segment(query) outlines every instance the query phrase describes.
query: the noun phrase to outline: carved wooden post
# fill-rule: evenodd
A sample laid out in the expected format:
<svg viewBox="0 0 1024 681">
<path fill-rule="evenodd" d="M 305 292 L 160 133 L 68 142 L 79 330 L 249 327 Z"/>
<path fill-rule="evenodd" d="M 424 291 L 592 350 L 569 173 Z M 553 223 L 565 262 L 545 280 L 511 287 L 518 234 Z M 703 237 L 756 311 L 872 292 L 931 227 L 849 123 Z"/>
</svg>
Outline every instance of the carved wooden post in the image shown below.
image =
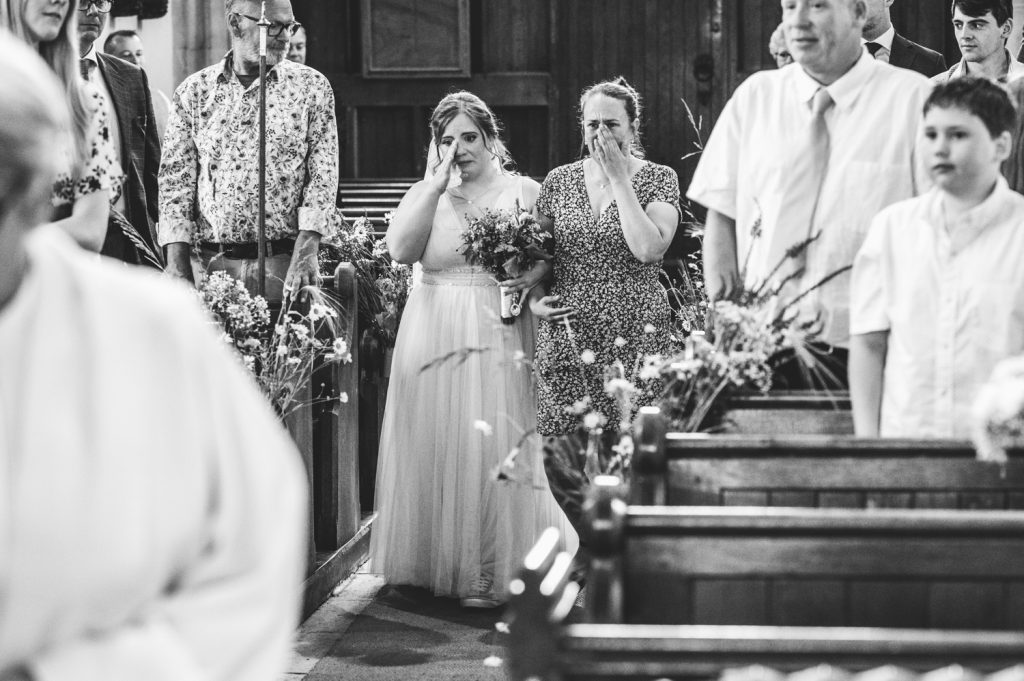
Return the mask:
<svg viewBox="0 0 1024 681">
<path fill-rule="evenodd" d="M 657 407 L 642 407 L 635 421 L 633 432 L 635 447 L 632 465 L 629 502 L 635 505 L 666 505 L 666 483 L 667 461 L 665 451 L 665 443 L 667 423 Z"/>
<path fill-rule="evenodd" d="M 555 681 L 558 677 L 557 671 L 558 643 L 561 624 L 575 603 L 580 587 L 568 581 L 573 559 L 568 553 L 557 551 L 560 535 L 556 528 L 548 528 L 527 555 L 518 577 L 510 585 L 508 659 L 507 668 L 511 681 Z"/>
<path fill-rule="evenodd" d="M 590 532 L 591 565 L 588 578 L 588 588 L 586 600 L 587 618 L 590 623 L 620 623 L 624 621 L 624 601 L 622 571 L 624 544 L 624 535 L 627 506 L 623 498 L 624 492 L 620 478 L 612 476 L 597 476 L 594 481 L 583 509 L 585 522 Z"/>
<path fill-rule="evenodd" d="M 358 457 L 358 386 L 359 364 L 358 291 L 354 265 L 342 262 L 334 274 L 334 288 L 347 316 L 343 331 L 352 353 L 352 362 L 347 364 L 335 364 L 332 368 L 333 395 L 347 395 L 345 403 L 335 397 L 324 415 L 324 445 L 319 449 L 315 469 L 314 483 L 317 548 L 323 552 L 338 549 L 354 536 L 360 524 Z"/>
</svg>

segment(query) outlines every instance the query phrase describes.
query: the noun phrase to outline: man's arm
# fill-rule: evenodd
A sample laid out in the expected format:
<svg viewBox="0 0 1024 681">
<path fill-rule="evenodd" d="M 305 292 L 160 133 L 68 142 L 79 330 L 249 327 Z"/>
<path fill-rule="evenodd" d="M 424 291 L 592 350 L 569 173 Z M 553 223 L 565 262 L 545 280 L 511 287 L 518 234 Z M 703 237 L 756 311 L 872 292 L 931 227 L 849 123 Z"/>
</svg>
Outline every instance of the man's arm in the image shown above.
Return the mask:
<svg viewBox="0 0 1024 681">
<path fill-rule="evenodd" d="M 188 108 L 190 99 L 184 85 L 175 92 L 173 109 L 168 122 L 158 180 L 160 219 L 158 231 L 158 245 L 166 248 L 166 270 L 169 274 L 192 281 L 190 250 L 195 231 L 195 204 L 198 187 L 198 154 L 193 137 L 190 123 L 191 117 Z"/>
<path fill-rule="evenodd" d="M 851 336 L 849 351 L 849 376 L 855 433 L 859 437 L 878 437 L 880 430 L 880 417 L 884 379 L 884 370 L 889 334 L 888 330 Z"/>
<path fill-rule="evenodd" d="M 703 245 L 703 258 L 705 285 L 709 297 L 713 300 L 725 298 L 732 294 L 739 283 L 739 278 L 736 233 L 735 220 L 714 210 L 708 209 Z"/>
<path fill-rule="evenodd" d="M 308 150 L 306 171 L 307 183 L 304 189 L 302 203 L 299 209 L 299 232 L 293 256 L 285 282 L 286 290 L 297 291 L 308 285 L 319 286 L 319 272 L 317 258 L 320 238 L 325 235 L 336 218 L 339 175 L 338 164 L 338 136 L 336 123 L 334 94 L 326 78 L 319 76 L 320 90 L 310 111 L 310 120 L 307 136 L 307 146 Z"/>
</svg>

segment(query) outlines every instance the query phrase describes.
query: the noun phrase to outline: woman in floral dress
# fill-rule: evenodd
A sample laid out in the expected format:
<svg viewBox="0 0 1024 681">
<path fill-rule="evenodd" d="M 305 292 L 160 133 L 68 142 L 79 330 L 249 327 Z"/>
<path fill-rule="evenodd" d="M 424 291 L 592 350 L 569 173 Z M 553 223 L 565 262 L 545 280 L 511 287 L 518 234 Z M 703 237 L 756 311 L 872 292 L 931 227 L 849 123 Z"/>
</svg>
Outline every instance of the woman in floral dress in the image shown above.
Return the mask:
<svg viewBox="0 0 1024 681">
<path fill-rule="evenodd" d="M 580 411 L 596 411 L 612 423 L 633 418 L 631 414 L 620 415 L 613 399 L 604 392 L 605 368 L 621 361 L 628 379 L 644 355 L 668 352 L 670 341 L 670 310 L 659 279 L 662 258 L 674 235 L 680 218 L 680 196 L 677 176 L 672 169 L 643 160 L 639 143 L 640 103 L 638 94 L 622 79 L 590 86 L 581 97 L 583 136 L 589 155 L 582 160 L 552 170 L 544 181 L 536 205 L 543 226 L 552 231 L 555 241 L 553 277 L 548 295 L 534 290 L 530 307 L 540 319 L 535 366 L 538 379 L 538 430 L 544 436 L 557 436 L 577 429 Z M 654 395 L 640 395 L 634 403 L 650 402 Z"/>
<path fill-rule="evenodd" d="M 63 83 L 73 119 L 74 128 L 66 141 L 66 166 L 58 176 L 52 197 L 57 225 L 69 233 L 82 247 L 99 252 L 106 236 L 110 205 L 120 194 L 123 175 L 110 135 L 110 125 L 100 92 L 95 84 L 82 80 L 79 63 L 77 29 L 78 0 L 0 0 L 0 28 L 6 28 L 37 50 Z"/>
</svg>

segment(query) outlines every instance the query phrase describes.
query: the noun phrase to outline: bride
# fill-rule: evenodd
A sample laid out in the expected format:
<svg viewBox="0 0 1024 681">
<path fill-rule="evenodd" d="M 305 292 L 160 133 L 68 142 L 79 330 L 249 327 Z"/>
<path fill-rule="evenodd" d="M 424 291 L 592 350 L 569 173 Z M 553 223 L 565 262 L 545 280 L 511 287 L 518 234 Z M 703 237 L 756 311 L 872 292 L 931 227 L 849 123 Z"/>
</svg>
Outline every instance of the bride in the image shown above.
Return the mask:
<svg viewBox="0 0 1024 681">
<path fill-rule="evenodd" d="M 575 551 L 577 539 L 547 486 L 535 424 L 536 404 L 531 368 L 535 323 L 527 310 L 510 326 L 499 322 L 499 283 L 479 267 L 470 266 L 458 251 L 467 222 L 491 210 L 533 209 L 539 188 L 537 182 L 505 170 L 510 161 L 492 112 L 481 99 L 465 91 L 442 98 L 431 116 L 432 151 L 426 179 L 414 185 L 400 203 L 385 238 L 393 258 L 404 263 L 420 263 L 423 277 L 411 292 L 398 333 L 382 430 L 376 488 L 377 516 L 371 536 L 371 569 L 394 583 L 431 588 L 436 595 L 458 597 L 465 607 L 493 607 L 507 600 L 509 584 L 530 547 L 546 527 L 557 526 Z M 520 449 L 513 482 L 496 482 L 494 474 L 515 447 Z M 528 290 L 545 273 L 543 266 L 503 285 Z"/>
</svg>

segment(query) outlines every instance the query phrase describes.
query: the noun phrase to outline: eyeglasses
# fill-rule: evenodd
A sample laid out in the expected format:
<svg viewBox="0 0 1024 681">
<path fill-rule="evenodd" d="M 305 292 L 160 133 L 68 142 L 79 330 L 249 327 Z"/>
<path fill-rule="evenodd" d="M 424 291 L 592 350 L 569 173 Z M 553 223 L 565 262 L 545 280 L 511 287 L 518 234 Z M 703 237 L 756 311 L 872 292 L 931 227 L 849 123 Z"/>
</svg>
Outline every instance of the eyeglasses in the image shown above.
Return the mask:
<svg viewBox="0 0 1024 681">
<path fill-rule="evenodd" d="M 113 0 L 82 0 L 78 8 L 81 12 L 87 12 L 91 6 L 93 8 L 100 13 L 108 13 L 112 10 Z"/>
<path fill-rule="evenodd" d="M 289 37 L 294 35 L 301 26 L 298 22 L 293 21 L 286 24 L 276 22 L 272 22 L 268 28 L 268 35 L 276 39 L 286 32 Z M 235 12 L 234 14 L 250 20 L 258 24 L 260 20 L 256 17 L 241 13 Z M 101 0 L 109 4 L 110 0 Z"/>
</svg>

